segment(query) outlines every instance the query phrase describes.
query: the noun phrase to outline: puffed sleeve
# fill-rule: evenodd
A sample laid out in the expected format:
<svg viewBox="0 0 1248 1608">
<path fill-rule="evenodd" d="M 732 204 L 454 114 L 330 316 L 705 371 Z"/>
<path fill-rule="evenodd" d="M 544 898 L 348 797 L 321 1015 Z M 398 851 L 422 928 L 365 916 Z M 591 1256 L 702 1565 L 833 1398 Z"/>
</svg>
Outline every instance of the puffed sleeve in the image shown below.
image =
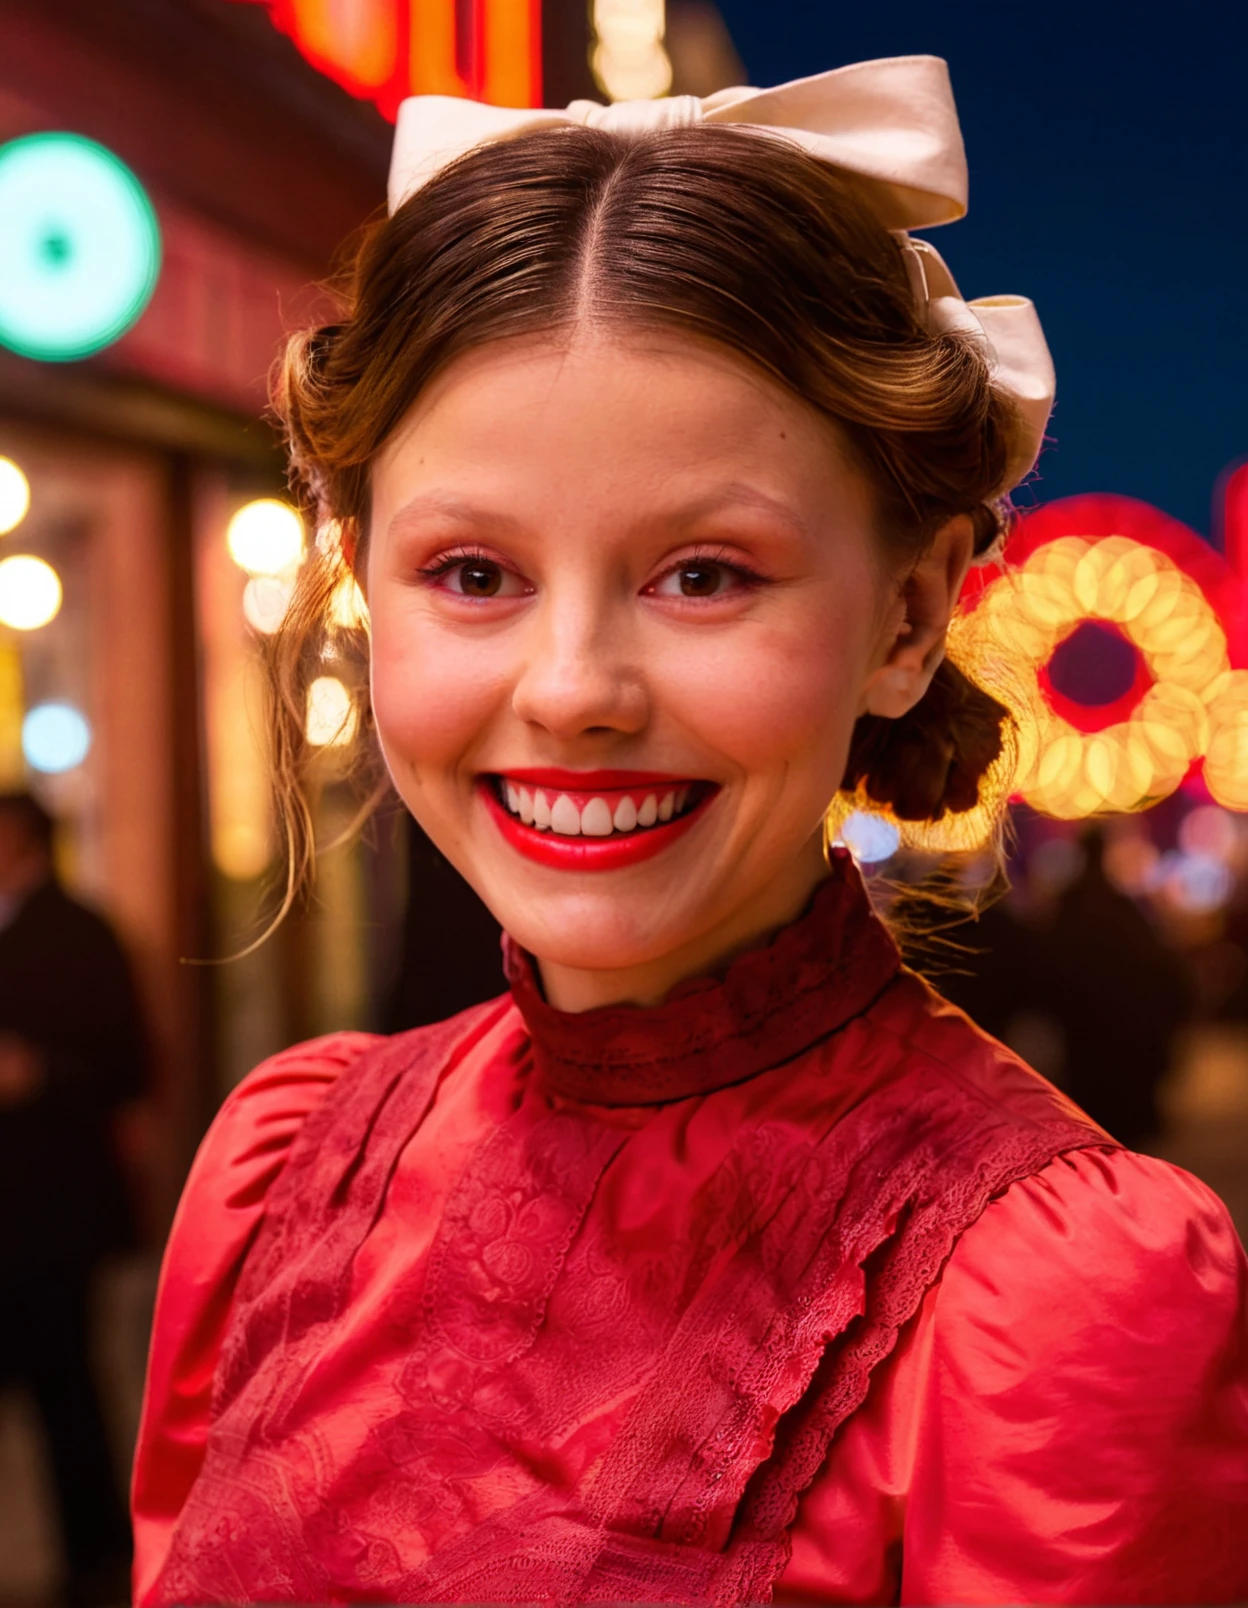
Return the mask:
<svg viewBox="0 0 1248 1608">
<path fill-rule="evenodd" d="M 1224 1206 L 1202 1183 L 1164 1162 L 1136 1154 L 1072 1153 L 1006 1192 L 961 1239 L 937 1287 L 914 1422 L 914 1454 L 903 1523 L 901 1601 L 908 1604 L 1224 1604 L 1248 1599 L 1248 1264 Z"/>
<path fill-rule="evenodd" d="M 342 1070 L 375 1041 L 369 1035 L 343 1032 L 297 1046 L 265 1062 L 239 1084 L 224 1103 L 196 1156 L 178 1207 L 162 1263 L 132 1486 L 132 1505 L 135 1545 L 134 1600 L 141 1604 L 160 1572 L 172 1530 L 202 1464 L 207 1434 L 212 1383 L 237 1278 L 260 1223 L 267 1194 L 283 1168 L 294 1136 Z"/>
</svg>

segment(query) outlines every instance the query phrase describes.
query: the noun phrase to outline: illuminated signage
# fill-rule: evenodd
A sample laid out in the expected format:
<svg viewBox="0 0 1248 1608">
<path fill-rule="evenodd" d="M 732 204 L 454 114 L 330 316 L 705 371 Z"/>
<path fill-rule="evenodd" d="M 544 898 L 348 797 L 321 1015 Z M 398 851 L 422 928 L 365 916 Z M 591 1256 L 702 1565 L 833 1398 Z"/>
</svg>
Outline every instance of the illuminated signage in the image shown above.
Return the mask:
<svg viewBox="0 0 1248 1608">
<path fill-rule="evenodd" d="M 1091 494 L 1055 501 L 1023 516 L 1008 543 L 1005 563 L 972 569 L 950 637 L 950 652 L 1014 712 L 1016 739 L 981 782 L 981 804 L 934 822 L 898 821 L 863 796 L 839 794 L 828 816 L 828 832 L 868 864 L 893 852 L 898 844 L 928 852 L 974 851 L 991 839 L 999 808 L 1011 794 L 1045 815 L 1071 819 L 1146 809 L 1182 787 L 1230 810 L 1248 813 L 1248 463 L 1226 474 L 1220 490 L 1222 553 L 1181 523 L 1144 502 L 1112 494 Z M 1127 685 L 1098 689 L 1094 702 L 1063 689 L 1053 672 L 1058 655 L 1088 630 L 1106 637 Z"/>
<path fill-rule="evenodd" d="M 505 106 L 541 105 L 541 0 L 266 0 L 274 24 L 290 36 L 309 62 L 354 94 L 372 100 L 392 119 L 401 100 L 412 94 L 437 94 L 470 98 Z"/>
<path fill-rule="evenodd" d="M 1031 663 L 1035 684 L 1023 722 L 1030 759 L 1022 768 L 1021 795 L 1043 813 L 1069 818 L 1143 808 L 1170 794 L 1199 767 L 1209 794 L 1228 809 L 1248 810 L 1248 469 L 1240 467 L 1223 485 L 1226 556 L 1162 512 L 1132 498 L 1098 494 L 1060 500 L 1026 516 L 1009 547 L 1009 573 L 978 572 L 979 595 L 970 619 Z M 1087 624 L 1112 633 L 1135 661 L 1129 687 L 1104 705 L 1078 704 L 1053 684 L 1053 652 Z"/>
<path fill-rule="evenodd" d="M 75 360 L 109 345 L 133 325 L 149 302 L 160 267 L 160 236 L 152 206 L 137 178 L 115 155 L 95 142 L 68 132 L 30 135 L 0 146 L 0 344 L 29 357 L 47 361 Z"/>
</svg>

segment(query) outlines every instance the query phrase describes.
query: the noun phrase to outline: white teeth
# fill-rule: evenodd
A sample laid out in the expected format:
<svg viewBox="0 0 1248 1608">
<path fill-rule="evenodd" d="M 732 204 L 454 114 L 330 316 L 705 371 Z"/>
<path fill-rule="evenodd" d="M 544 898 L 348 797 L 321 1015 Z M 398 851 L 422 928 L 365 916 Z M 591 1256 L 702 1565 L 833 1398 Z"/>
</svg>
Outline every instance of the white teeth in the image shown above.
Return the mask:
<svg viewBox="0 0 1248 1608">
<path fill-rule="evenodd" d="M 572 836 L 581 835 L 582 828 L 580 812 L 569 797 L 561 794 L 556 800 L 551 812 L 551 829 L 561 835 Z"/>
<path fill-rule="evenodd" d="M 537 830 L 552 830 L 560 835 L 604 837 L 669 822 L 686 809 L 692 789 L 687 785 L 663 794 L 647 794 L 639 806 L 631 795 L 621 797 L 613 813 L 608 798 L 592 795 L 581 810 L 567 794 L 555 795 L 553 805 L 549 792 L 521 786 L 506 778 L 501 778 L 503 797 L 510 812 Z"/>
<path fill-rule="evenodd" d="M 608 836 L 613 832 L 614 823 L 610 808 L 606 800 L 600 797 L 596 797 L 589 800 L 581 812 L 580 825 L 582 834 L 603 837 Z"/>
</svg>

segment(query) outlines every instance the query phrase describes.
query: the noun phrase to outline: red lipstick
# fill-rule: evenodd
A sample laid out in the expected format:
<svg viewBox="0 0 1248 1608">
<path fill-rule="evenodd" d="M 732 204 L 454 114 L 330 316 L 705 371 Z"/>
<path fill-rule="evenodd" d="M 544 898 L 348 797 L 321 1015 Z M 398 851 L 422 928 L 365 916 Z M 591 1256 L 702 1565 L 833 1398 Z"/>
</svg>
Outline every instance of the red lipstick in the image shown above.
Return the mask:
<svg viewBox="0 0 1248 1608">
<path fill-rule="evenodd" d="M 653 772 L 627 771 L 569 771 L 553 768 L 507 771 L 504 777 L 482 777 L 478 787 L 487 809 L 508 844 L 535 862 L 555 869 L 577 871 L 622 869 L 652 858 L 685 834 L 701 816 L 719 789 L 711 784 Z M 669 820 L 605 835 L 571 835 L 527 824 L 503 804 L 499 789 L 508 785 L 542 789 L 548 796 L 565 797 L 580 809 L 592 798 L 602 799 L 613 793 L 619 801 L 649 793 L 678 793 L 682 788 L 698 794 L 683 812 Z M 650 815 L 654 820 L 654 802 L 651 798 Z"/>
<path fill-rule="evenodd" d="M 521 784 L 572 793 L 595 793 L 613 790 L 628 790 L 649 787 L 677 788 L 683 785 L 691 785 L 695 779 L 670 773 L 613 769 L 575 771 L 554 767 L 506 770 L 505 779 Z"/>
</svg>

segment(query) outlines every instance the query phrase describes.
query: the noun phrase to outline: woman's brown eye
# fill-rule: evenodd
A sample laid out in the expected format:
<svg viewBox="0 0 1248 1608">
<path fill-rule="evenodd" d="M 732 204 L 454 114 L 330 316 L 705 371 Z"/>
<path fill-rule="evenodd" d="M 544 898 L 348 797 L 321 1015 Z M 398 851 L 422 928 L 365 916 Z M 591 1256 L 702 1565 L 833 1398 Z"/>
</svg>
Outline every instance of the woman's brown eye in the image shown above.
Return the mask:
<svg viewBox="0 0 1248 1608">
<path fill-rule="evenodd" d="M 678 572 L 681 595 L 692 597 L 703 597 L 712 595 L 718 590 L 721 577 L 719 566 L 691 564 L 683 566 Z"/>
<path fill-rule="evenodd" d="M 466 595 L 474 597 L 490 597 L 497 594 L 502 584 L 502 573 L 497 565 L 480 562 L 472 562 L 461 565 L 459 569 L 459 589 Z"/>
</svg>

